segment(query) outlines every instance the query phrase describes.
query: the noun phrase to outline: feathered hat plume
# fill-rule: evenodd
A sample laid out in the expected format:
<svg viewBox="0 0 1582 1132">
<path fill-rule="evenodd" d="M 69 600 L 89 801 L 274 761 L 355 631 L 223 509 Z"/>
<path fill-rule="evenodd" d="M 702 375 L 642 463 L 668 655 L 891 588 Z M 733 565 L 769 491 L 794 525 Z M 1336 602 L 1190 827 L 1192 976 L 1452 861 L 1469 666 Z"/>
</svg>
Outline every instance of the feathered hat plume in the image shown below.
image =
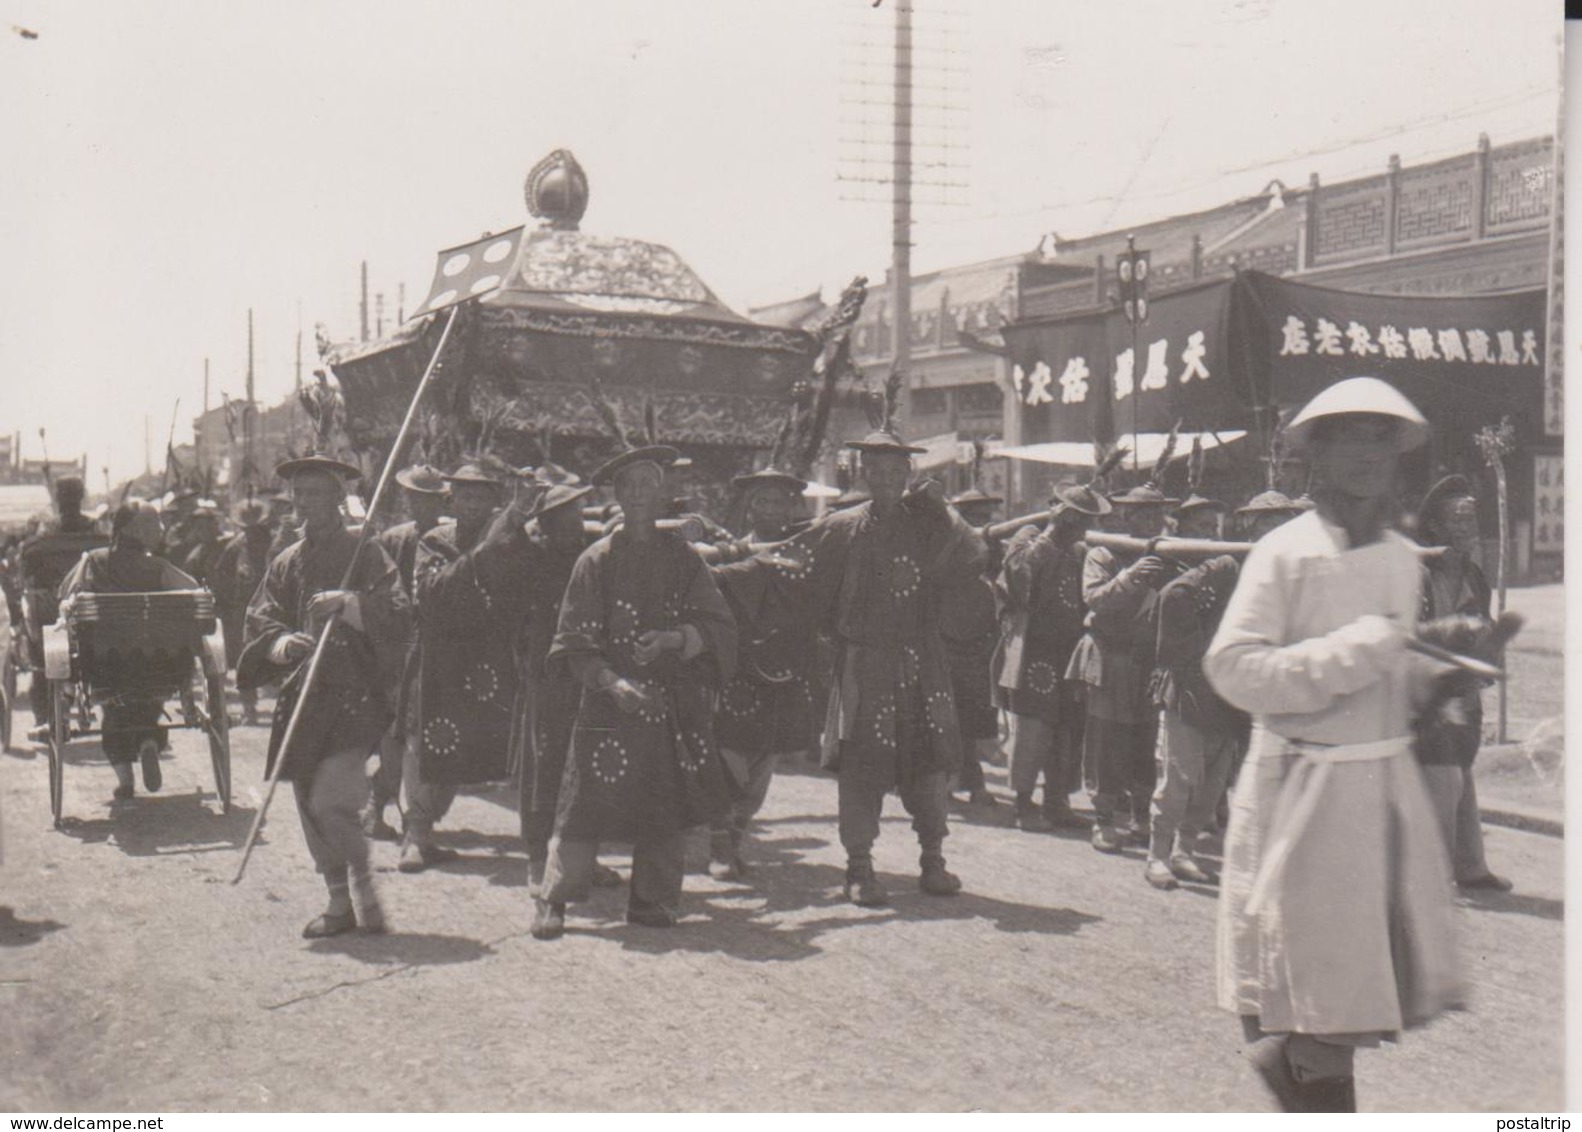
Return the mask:
<svg viewBox="0 0 1582 1132">
<path fill-rule="evenodd" d="M 1147 484 L 1162 492 L 1166 475 L 1170 464 L 1175 457 L 1181 421 L 1177 420 L 1172 426 L 1150 473 Z"/>
<path fill-rule="evenodd" d="M 1115 471 L 1130 453 L 1130 449 L 1126 445 L 1117 444 L 1112 446 L 1095 443 L 1095 453 L 1096 461 L 1094 474 L 1085 486 L 1096 489 L 1101 487 L 1108 476 Z"/>
<path fill-rule="evenodd" d="M 1199 494 L 1206 458 L 1200 434 L 1194 434 L 1191 451 L 1188 458 L 1187 470 L 1188 478 L 1188 494 Z"/>
</svg>

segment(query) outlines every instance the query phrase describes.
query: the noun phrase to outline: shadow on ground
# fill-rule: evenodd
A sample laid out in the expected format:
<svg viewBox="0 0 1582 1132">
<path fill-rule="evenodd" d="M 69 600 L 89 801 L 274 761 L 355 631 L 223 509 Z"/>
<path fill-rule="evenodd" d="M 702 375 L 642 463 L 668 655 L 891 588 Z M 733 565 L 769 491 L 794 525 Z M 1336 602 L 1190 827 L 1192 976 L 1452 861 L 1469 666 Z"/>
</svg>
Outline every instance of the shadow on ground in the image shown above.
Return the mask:
<svg viewBox="0 0 1582 1132">
<path fill-rule="evenodd" d="M 145 795 L 111 805 L 108 817 L 84 819 L 68 815 L 63 818 L 61 832 L 86 844 L 111 843 L 129 856 L 144 856 L 233 851 L 242 847 L 256 810 L 233 803 L 228 813 L 221 815 L 212 792 L 195 790 L 185 794 Z M 258 844 L 267 844 L 267 838 L 261 833 Z"/>
<path fill-rule="evenodd" d="M 624 920 L 625 891 L 595 892 L 590 900 L 569 910 L 566 934 L 606 938 L 631 951 L 650 953 L 681 951 L 721 954 L 751 962 L 793 962 L 821 954 L 820 940 L 828 933 L 887 920 L 937 921 L 982 920 L 999 932 L 1071 935 L 1102 917 L 1071 909 L 1012 902 L 968 892 L 951 897 L 932 897 L 917 891 L 915 875 L 881 874 L 892 901 L 883 908 L 856 908 L 843 897 L 844 869 L 806 859 L 807 853 L 826 848 L 830 842 L 811 836 L 755 839 L 751 854 L 752 871 L 746 882 L 688 892 L 683 898 L 683 921 L 669 930 L 627 925 Z M 809 919 L 802 915 L 810 910 L 821 913 Z"/>
<path fill-rule="evenodd" d="M 385 934 L 369 934 L 358 932 L 312 941 L 308 950 L 322 954 L 341 954 L 370 965 L 398 965 L 413 967 L 451 965 L 476 961 L 494 953 L 494 948 L 482 941 L 466 937 L 432 933 L 402 933 L 398 930 Z"/>
<path fill-rule="evenodd" d="M 1556 899 L 1516 892 L 1504 893 L 1492 891 L 1480 891 L 1475 894 L 1463 892 L 1459 900 L 1467 907 L 1490 912 L 1525 915 L 1559 922 L 1564 919 L 1564 901 Z"/>
<path fill-rule="evenodd" d="M 10 906 L 0 906 L 0 947 L 13 947 L 26 946 L 39 942 L 45 935 L 64 929 L 66 925 L 50 920 L 29 921 L 18 918 Z"/>
</svg>

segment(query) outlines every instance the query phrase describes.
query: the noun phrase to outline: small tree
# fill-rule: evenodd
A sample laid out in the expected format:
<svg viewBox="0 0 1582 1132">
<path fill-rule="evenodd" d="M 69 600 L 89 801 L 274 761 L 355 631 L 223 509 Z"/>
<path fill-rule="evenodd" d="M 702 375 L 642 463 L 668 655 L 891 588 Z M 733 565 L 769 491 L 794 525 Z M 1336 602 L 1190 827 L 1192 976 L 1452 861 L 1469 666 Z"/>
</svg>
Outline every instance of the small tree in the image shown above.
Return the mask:
<svg viewBox="0 0 1582 1132">
<path fill-rule="evenodd" d="M 1495 616 L 1499 617 L 1505 612 L 1507 593 L 1507 558 L 1509 539 L 1508 495 L 1505 460 L 1515 449 L 1515 431 L 1509 416 L 1503 417 L 1498 427 L 1485 426 L 1479 430 L 1474 439 L 1486 464 L 1493 470 L 1495 476 L 1499 543 L 1496 568 L 1497 602 Z M 1507 684 L 1501 680 L 1498 691 L 1499 710 L 1498 715 L 1497 742 L 1507 742 Z"/>
</svg>

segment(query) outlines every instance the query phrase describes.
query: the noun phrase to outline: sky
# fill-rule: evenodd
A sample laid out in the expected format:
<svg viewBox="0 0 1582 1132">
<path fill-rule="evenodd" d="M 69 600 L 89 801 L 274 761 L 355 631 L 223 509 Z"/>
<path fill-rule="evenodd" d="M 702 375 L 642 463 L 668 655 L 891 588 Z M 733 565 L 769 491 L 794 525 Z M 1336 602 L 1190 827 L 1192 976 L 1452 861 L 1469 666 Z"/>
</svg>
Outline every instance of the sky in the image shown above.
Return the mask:
<svg viewBox="0 0 1582 1132">
<path fill-rule="evenodd" d="M 248 309 L 254 309 L 256 393 L 271 402 L 291 391 L 300 311 L 305 370 L 312 371 L 316 322 L 339 341 L 357 335 L 359 263 L 368 261 L 371 292 L 385 292 L 389 330 L 403 282 L 409 310 L 423 298 L 436 250 L 526 222 L 521 180 L 537 158 L 562 145 L 574 151 L 592 183 L 584 230 L 668 244 L 735 310 L 842 285 L 859 271 L 882 280 L 891 242 L 889 207 L 852 181 L 853 158 L 885 156 L 873 99 L 883 96 L 892 0 L 554 0 L 124 2 L 0 0 L 0 24 L 39 33 L 0 37 L 0 252 L 8 269 L 0 306 L 0 432 L 22 432 L 25 455 L 38 457 L 43 427 L 52 459 L 87 454 L 94 487 L 143 470 L 146 418 L 158 467 L 173 416 L 177 443 L 190 439 L 209 359 L 212 403 L 244 393 Z M 1481 130 L 1496 144 L 1553 132 L 1558 102 L 1560 8 L 1550 0 L 1120 0 L 916 0 L 920 101 L 951 109 L 919 111 L 921 141 L 955 138 L 948 200 L 918 208 L 915 271 L 1031 249 L 1046 231 L 1073 237 L 1256 194 L 1274 177 L 1293 185 L 1378 172 L 1393 152 L 1409 163 L 1472 149 Z"/>
</svg>

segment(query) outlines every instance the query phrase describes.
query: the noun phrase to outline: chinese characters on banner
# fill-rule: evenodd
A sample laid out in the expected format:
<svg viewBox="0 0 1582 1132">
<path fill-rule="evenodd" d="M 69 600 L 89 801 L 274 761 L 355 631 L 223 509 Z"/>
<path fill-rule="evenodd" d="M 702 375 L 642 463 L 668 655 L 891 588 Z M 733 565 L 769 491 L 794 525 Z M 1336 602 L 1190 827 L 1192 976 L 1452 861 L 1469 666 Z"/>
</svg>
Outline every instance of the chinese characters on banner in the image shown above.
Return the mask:
<svg viewBox="0 0 1582 1132">
<path fill-rule="evenodd" d="M 1543 387 L 1547 336 L 1543 290 L 1464 297 L 1407 296 L 1336 290 L 1246 270 L 1236 277 L 1155 296 L 1148 322 L 1133 328 L 1116 312 L 1095 312 L 1003 326 L 1024 442 L 1090 440 L 1133 432 L 1166 432 L 1178 419 L 1189 430 L 1254 429 L 1254 407 L 1289 411 L 1340 379 L 1366 375 L 1390 381 L 1428 415 L 1434 436 L 1433 460 L 1447 467 L 1482 466 L 1469 440 L 1479 427 L 1511 416 L 1522 446 L 1542 439 L 1548 405 Z"/>
<path fill-rule="evenodd" d="M 1426 414 L 1432 430 L 1432 461 L 1448 468 L 1480 468 L 1470 439 L 1480 427 L 1511 417 L 1521 446 L 1536 443 L 1543 437 L 1545 411 L 1543 381 L 1546 350 L 1546 297 L 1543 290 L 1456 297 L 1408 296 L 1337 290 L 1249 271 L 1243 273 L 1237 300 L 1249 317 L 1236 323 L 1255 339 L 1261 334 L 1266 345 L 1243 353 L 1252 372 L 1249 384 L 1270 404 L 1288 412 L 1340 379 L 1372 375 L 1393 384 Z"/>
<path fill-rule="evenodd" d="M 1535 455 L 1534 460 L 1535 486 L 1532 553 L 1537 554 L 1563 554 L 1564 544 L 1564 456 L 1557 455 Z"/>
<path fill-rule="evenodd" d="M 1246 429 L 1248 402 L 1228 373 L 1229 345 L 1228 321 L 1234 284 L 1226 279 L 1160 296 L 1150 304 L 1148 321 L 1134 328 L 1116 312 L 1096 312 L 1080 316 L 1009 325 L 1001 329 L 1010 348 L 1012 392 L 1022 414 L 1023 442 L 1054 441 L 1079 442 L 1131 432 L 1165 432 L 1178 420 L 1188 429 Z"/>
<path fill-rule="evenodd" d="M 1025 373 L 1021 365 L 1013 365 L 1012 378 L 1017 398 L 1028 407 L 1052 403 L 1056 399 L 1051 389 L 1052 382 L 1058 386 L 1059 400 L 1062 405 L 1082 404 L 1087 401 L 1092 386 L 1092 374 L 1084 356 L 1074 356 L 1067 359 L 1058 379 L 1045 361 L 1035 362 L 1031 373 Z M 1205 330 L 1195 330 L 1186 335 L 1186 344 L 1179 354 L 1180 369 L 1173 380 L 1183 385 L 1193 380 L 1209 380 L 1211 376 L 1203 361 L 1207 351 Z M 1149 344 L 1146 367 L 1139 387 L 1144 391 L 1163 390 L 1171 383 L 1171 341 L 1160 337 Z M 1129 346 L 1114 359 L 1114 398 L 1122 402 L 1133 393 L 1135 387 L 1133 351 Z"/>
<path fill-rule="evenodd" d="M 1280 329 L 1283 337 L 1278 356 L 1289 357 L 1312 354 L 1399 359 L 1510 366 L 1542 364 L 1538 354 L 1537 330 L 1500 330 L 1412 327 L 1403 332 L 1394 325 L 1380 325 L 1375 336 L 1370 327 L 1355 320 L 1348 321 L 1343 332 L 1335 322 L 1319 315 L 1310 324 L 1297 314 L 1288 315 Z"/>
</svg>

